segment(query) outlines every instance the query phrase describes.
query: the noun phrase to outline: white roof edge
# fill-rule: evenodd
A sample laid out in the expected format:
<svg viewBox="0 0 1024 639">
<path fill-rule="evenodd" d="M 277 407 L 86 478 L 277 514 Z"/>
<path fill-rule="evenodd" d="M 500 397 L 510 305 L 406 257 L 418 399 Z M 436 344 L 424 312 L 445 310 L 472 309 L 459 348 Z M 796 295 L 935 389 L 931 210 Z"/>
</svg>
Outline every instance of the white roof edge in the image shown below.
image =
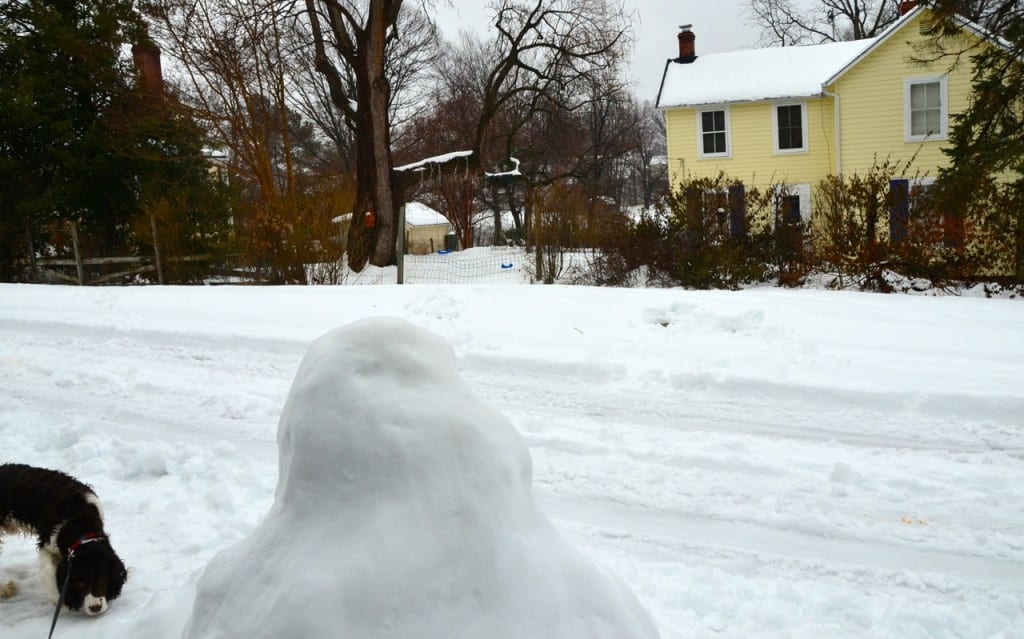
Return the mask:
<svg viewBox="0 0 1024 639">
<path fill-rule="evenodd" d="M 984 27 L 970 20 L 959 14 L 954 14 L 954 21 L 961 27 L 973 33 L 983 40 L 994 43 L 1007 50 L 1011 50 L 1012 46 L 1006 39 L 1001 36 L 990 31 Z"/>
<path fill-rule="evenodd" d="M 715 101 L 696 103 L 679 104 L 656 107 L 662 111 L 680 108 L 693 108 L 713 106 L 729 106 L 739 104 L 753 104 L 763 102 L 776 102 L 790 100 L 827 97 L 823 92 L 819 91 L 814 93 L 797 94 L 773 96 L 754 99 L 742 99 L 719 101 Z"/>
</svg>

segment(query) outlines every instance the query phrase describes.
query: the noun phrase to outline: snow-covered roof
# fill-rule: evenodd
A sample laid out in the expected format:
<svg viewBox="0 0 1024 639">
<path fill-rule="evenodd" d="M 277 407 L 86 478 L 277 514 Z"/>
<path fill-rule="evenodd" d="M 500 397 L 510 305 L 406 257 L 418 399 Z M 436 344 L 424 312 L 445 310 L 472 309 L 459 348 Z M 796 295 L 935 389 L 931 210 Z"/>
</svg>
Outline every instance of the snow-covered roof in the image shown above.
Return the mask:
<svg viewBox="0 0 1024 639">
<path fill-rule="evenodd" d="M 436 210 L 422 203 L 413 201 L 415 202 L 407 202 L 405 206 L 405 220 L 407 225 L 412 226 L 424 226 L 445 225 L 449 224 L 448 220 L 440 213 Z"/>
<path fill-rule="evenodd" d="M 821 95 L 823 83 L 872 44 L 875 39 L 864 39 L 859 41 L 745 50 L 699 55 L 692 63 L 679 63 L 671 60 L 667 63 L 658 102 L 658 108 L 690 106 Z"/>
<path fill-rule="evenodd" d="M 445 225 L 449 224 L 448 220 L 440 213 L 436 210 L 420 202 L 407 202 L 406 207 L 405 218 L 407 226 L 424 226 Z M 333 224 L 340 224 L 351 221 L 352 213 L 350 212 L 332 218 Z"/>
</svg>

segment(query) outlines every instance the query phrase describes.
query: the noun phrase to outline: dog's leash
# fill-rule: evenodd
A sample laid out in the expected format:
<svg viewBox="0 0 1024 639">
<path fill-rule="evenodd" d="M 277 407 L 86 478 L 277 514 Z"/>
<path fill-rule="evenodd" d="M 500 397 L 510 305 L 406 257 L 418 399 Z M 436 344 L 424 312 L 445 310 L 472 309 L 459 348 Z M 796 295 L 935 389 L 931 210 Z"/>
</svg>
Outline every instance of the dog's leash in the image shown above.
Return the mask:
<svg viewBox="0 0 1024 639">
<path fill-rule="evenodd" d="M 69 584 L 74 556 L 77 550 L 85 544 L 103 540 L 103 536 L 97 533 L 88 533 L 74 542 L 69 546 L 67 560 L 67 569 L 65 579 L 60 592 L 52 621 L 48 639 L 52 639 L 53 634 L 66 594 Z"/>
</svg>

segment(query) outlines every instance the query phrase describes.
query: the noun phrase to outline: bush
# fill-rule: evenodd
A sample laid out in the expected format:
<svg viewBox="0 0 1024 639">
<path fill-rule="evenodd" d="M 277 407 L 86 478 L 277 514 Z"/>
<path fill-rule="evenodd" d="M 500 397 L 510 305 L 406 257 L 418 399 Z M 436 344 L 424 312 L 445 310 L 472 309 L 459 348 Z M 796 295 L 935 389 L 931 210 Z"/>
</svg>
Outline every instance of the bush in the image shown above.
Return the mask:
<svg viewBox="0 0 1024 639">
<path fill-rule="evenodd" d="M 737 288 L 745 284 L 765 281 L 776 276 L 785 281 L 800 279 L 805 271 L 805 230 L 802 224 L 785 220 L 776 213 L 787 190 L 777 185 L 763 191 L 749 190 L 721 174 L 715 178 L 695 178 L 686 180 L 669 193 L 654 211 L 646 212 L 632 224 L 626 240 L 602 248 L 607 261 L 617 263 L 622 273 L 632 274 L 642 267 L 647 268 L 646 279 L 649 284 L 678 285 L 695 288 Z"/>
<path fill-rule="evenodd" d="M 999 278 L 1016 270 L 1019 279 L 1024 261 L 1024 193 L 1014 184 L 990 180 L 962 188 L 952 181 L 936 182 L 911 172 L 911 163 L 888 161 L 875 163 L 866 173 L 826 177 L 813 190 L 813 219 L 810 224 L 801 218 L 791 185 L 777 183 L 762 189 L 750 189 L 720 173 L 716 178 L 689 178 L 677 185 L 656 208 L 630 223 L 628 229 L 600 236 L 588 283 L 617 285 L 630 284 L 644 268 L 646 283 L 654 285 L 736 289 L 743 285 L 775 279 L 780 286 L 801 286 L 811 275 L 828 277 L 835 287 L 891 292 L 900 275 L 919 285 L 956 289 L 966 283 Z M 570 236 L 579 229 L 566 227 L 559 231 Z"/>
</svg>

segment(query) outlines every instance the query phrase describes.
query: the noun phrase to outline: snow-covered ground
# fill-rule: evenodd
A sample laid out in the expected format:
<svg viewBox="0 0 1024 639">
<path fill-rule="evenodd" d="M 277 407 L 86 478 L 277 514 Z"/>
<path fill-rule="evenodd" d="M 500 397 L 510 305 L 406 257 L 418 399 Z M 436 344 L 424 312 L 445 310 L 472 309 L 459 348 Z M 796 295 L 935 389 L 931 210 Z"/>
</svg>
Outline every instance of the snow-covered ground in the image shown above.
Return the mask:
<svg viewBox="0 0 1024 639">
<path fill-rule="evenodd" d="M 1016 300 L 918 297 L 759 288 L 736 293 L 514 286 L 88 288 L 0 285 L 0 459 L 62 469 L 93 485 L 103 500 L 112 541 L 132 571 L 124 593 L 101 618 L 63 614 L 55 638 L 179 639 L 192 607 L 197 579 L 214 555 L 256 531 L 271 507 L 278 478 L 277 422 L 300 361 L 314 339 L 334 328 L 373 315 L 401 317 L 450 341 L 464 383 L 520 431 L 533 458 L 534 497 L 566 541 L 592 562 L 621 578 L 650 612 L 665 638 L 1024 638 L 1024 305 Z M 6 538 L 0 560 L 0 585 L 13 581 L 18 592 L 0 602 L 0 638 L 36 639 L 47 632 L 52 611 L 36 579 L 34 549 L 27 538 Z M 434 420 L 457 407 L 424 402 L 424 419 Z"/>
</svg>

